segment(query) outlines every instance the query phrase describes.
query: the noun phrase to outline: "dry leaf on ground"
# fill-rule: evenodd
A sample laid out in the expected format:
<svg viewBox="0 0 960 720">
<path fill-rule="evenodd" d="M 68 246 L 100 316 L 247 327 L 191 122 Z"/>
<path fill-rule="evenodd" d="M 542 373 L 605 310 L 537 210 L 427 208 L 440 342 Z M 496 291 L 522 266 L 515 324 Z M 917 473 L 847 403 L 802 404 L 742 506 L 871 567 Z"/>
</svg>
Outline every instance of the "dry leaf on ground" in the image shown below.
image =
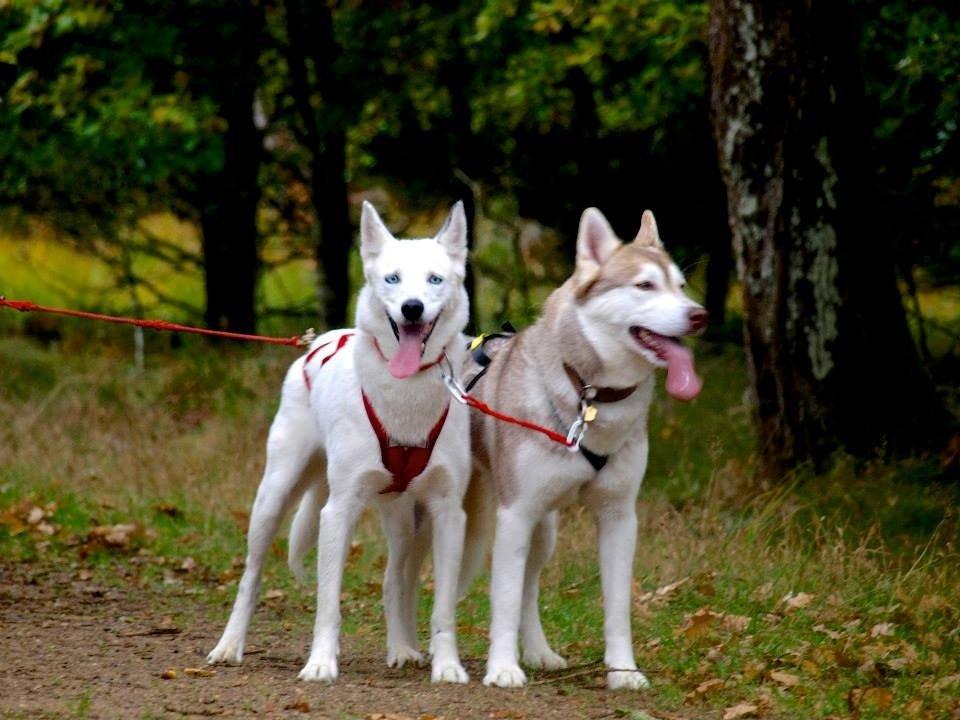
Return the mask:
<svg viewBox="0 0 960 720">
<path fill-rule="evenodd" d="M 785 687 L 796 687 L 800 682 L 799 676 L 788 672 L 778 670 L 774 670 L 769 673 L 769 678 Z"/>
<path fill-rule="evenodd" d="M 787 612 L 807 607 L 816 596 L 805 592 L 800 592 L 795 594 L 791 592 L 786 595 L 781 599 L 781 603 L 785 612 Z"/>
<path fill-rule="evenodd" d="M 739 718 L 751 717 L 755 716 L 759 709 L 757 705 L 746 703 L 739 703 L 739 704 L 726 708 L 723 715 L 723 720 L 736 720 Z"/>
</svg>

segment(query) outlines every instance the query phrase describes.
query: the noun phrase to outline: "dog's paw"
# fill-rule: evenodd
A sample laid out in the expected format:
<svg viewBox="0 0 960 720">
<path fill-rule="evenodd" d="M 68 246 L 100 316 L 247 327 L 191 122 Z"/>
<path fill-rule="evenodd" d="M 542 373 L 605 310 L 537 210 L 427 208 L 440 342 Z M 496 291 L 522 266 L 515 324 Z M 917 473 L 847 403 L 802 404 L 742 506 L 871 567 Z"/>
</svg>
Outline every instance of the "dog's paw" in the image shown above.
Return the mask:
<svg viewBox="0 0 960 720">
<path fill-rule="evenodd" d="M 567 668 L 567 662 L 563 657 L 552 651 L 549 647 L 538 650 L 525 650 L 524 655 L 524 664 L 531 668 L 549 670 L 558 670 Z"/>
<path fill-rule="evenodd" d="M 244 648 L 243 643 L 224 637 L 220 641 L 214 649 L 207 655 L 207 664 L 231 664 L 236 665 L 242 663 L 243 652 Z"/>
<path fill-rule="evenodd" d="M 643 673 L 638 670 L 628 671 L 613 671 L 607 673 L 607 688 L 610 690 L 617 690 L 621 689 L 632 690 L 642 690 L 650 687 L 650 682 Z"/>
<path fill-rule="evenodd" d="M 424 664 L 424 658 L 422 654 L 414 648 L 408 647 L 402 647 L 394 649 L 388 649 L 387 658 L 387 666 L 390 667 L 402 668 L 405 664 L 410 663 L 419 667 Z"/>
<path fill-rule="evenodd" d="M 458 660 L 455 659 L 447 661 L 440 661 L 434 660 L 431 673 L 431 681 L 434 683 L 451 683 L 464 684 L 468 682 L 469 678 L 466 672 Z"/>
<path fill-rule="evenodd" d="M 519 666 L 515 664 L 510 665 L 505 664 L 501 665 L 493 665 L 489 666 L 483 681 L 484 686 L 496 686 L 506 688 L 518 688 L 523 687 L 526 683 L 526 676 Z"/>
<path fill-rule="evenodd" d="M 335 660 L 325 661 L 315 661 L 311 659 L 299 673 L 299 679 L 310 682 L 325 682 L 332 683 L 338 676 L 338 668 Z"/>
</svg>

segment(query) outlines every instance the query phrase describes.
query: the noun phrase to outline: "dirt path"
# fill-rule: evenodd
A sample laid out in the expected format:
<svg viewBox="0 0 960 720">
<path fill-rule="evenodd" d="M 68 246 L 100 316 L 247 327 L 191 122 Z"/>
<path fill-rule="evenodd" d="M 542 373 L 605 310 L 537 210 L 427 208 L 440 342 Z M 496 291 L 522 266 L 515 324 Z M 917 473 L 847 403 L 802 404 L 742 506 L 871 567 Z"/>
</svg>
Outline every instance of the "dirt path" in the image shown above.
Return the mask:
<svg viewBox="0 0 960 720">
<path fill-rule="evenodd" d="M 516 693 L 481 686 L 482 661 L 473 657 L 464 661 L 473 682 L 466 686 L 432 686 L 426 669 L 387 670 L 378 647 L 361 647 L 346 637 L 339 681 L 332 686 L 300 683 L 296 679 L 309 638 L 299 638 L 279 626 L 272 630 L 258 626 L 243 667 L 217 668 L 213 677 L 186 673 L 185 668 L 205 669 L 204 654 L 214 644 L 220 628 L 208 606 L 180 589 L 166 595 L 132 586 L 102 586 L 61 571 L 43 571 L 28 565 L 0 566 L 0 717 L 172 718 L 177 717 L 248 717 L 368 718 L 386 720 L 437 718 L 480 718 L 507 719 L 631 717 L 633 711 L 646 706 L 647 717 L 668 718 L 679 717 L 649 709 L 649 696 L 609 693 L 596 686 L 594 677 L 587 675 L 561 683 L 541 684 Z M 175 679 L 162 678 L 168 668 L 176 670 Z"/>
</svg>

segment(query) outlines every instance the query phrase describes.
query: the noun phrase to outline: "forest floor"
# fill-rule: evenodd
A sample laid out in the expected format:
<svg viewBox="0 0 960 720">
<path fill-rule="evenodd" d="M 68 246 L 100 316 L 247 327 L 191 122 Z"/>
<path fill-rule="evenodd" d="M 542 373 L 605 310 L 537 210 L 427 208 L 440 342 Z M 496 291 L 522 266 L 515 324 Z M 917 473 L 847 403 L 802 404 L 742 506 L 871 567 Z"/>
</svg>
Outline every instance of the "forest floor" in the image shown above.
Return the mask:
<svg viewBox="0 0 960 720">
<path fill-rule="evenodd" d="M 634 640 L 638 661 L 654 685 L 642 694 L 603 690 L 602 614 L 592 520 L 576 507 L 564 514 L 557 554 L 545 572 L 541 602 L 547 635 L 572 666 L 568 671 L 530 673 L 530 687 L 516 692 L 481 686 L 489 611 L 484 578 L 457 607 L 461 649 L 472 682 L 468 686 L 433 687 L 427 668 L 386 669 L 380 583 L 385 558 L 376 517 L 364 515 L 351 551 L 344 585 L 341 677 L 332 687 L 296 681 L 308 648 L 314 608 L 313 590 L 296 585 L 285 566 L 285 539 L 276 541 L 242 667 L 205 668 L 204 659 L 225 624 L 242 565 L 247 515 L 263 462 L 263 445 L 289 354 L 283 349 L 210 348 L 199 341 L 170 352 L 155 335 L 148 338 L 147 370 L 134 371 L 121 334 L 71 331 L 55 348 L 12 337 L 0 342 L 0 717 L 91 717 L 290 716 L 400 720 L 404 718 L 717 718 L 960 718 L 960 567 L 957 487 L 936 480 L 949 456 L 859 464 L 841 456 L 829 476 L 795 475 L 769 485 L 752 480 L 750 421 L 742 357 L 737 350 L 698 345 L 698 365 L 707 381 L 703 396 L 686 406 L 660 398 L 651 417 L 651 462 L 638 507 L 641 523 L 634 577 Z M 424 570 L 420 625 L 424 644 L 432 590 L 428 569 Z"/>
</svg>

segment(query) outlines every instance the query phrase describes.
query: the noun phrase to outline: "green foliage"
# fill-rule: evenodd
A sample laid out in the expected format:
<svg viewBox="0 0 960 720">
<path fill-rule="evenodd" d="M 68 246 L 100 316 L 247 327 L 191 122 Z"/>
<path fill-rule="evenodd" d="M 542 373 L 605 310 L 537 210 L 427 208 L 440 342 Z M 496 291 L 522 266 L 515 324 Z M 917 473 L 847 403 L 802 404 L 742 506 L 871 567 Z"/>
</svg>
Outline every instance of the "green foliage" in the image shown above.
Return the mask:
<svg viewBox="0 0 960 720">
<path fill-rule="evenodd" d="M 24 0 L 4 4 L 0 14 L 0 74 L 9 79 L 0 104 L 0 153 L 5 159 L 0 172 L 0 196 L 7 204 L 63 222 L 67 227 L 108 225 L 119 216 L 129 219 L 149 209 L 170 207 L 184 177 L 220 163 L 216 135 L 220 128 L 210 99 L 193 94 L 178 31 L 162 3 L 107 2 L 95 4 L 73 0 Z"/>
</svg>

